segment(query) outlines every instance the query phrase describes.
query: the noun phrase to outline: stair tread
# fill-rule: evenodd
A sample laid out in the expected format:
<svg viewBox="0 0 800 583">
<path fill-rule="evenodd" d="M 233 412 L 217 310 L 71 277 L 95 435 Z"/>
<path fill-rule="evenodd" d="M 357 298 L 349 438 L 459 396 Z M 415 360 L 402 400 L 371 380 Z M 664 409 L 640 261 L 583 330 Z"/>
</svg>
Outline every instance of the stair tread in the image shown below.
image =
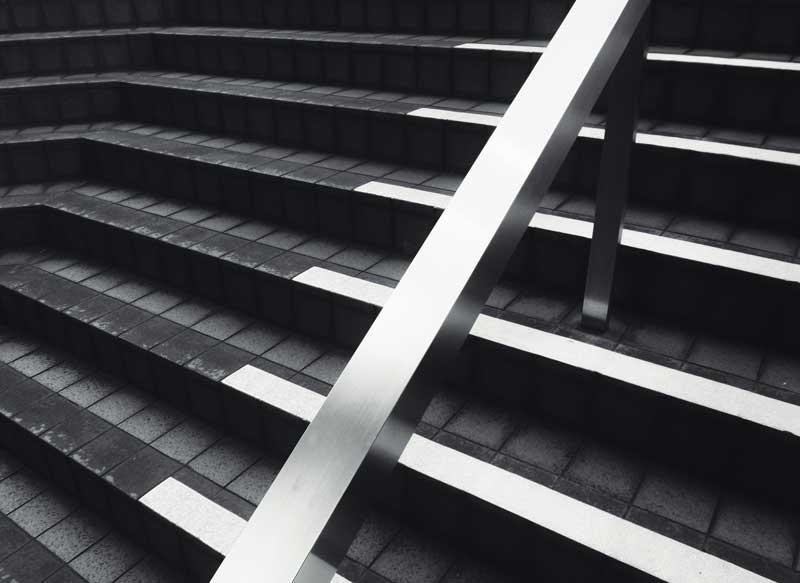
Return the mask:
<svg viewBox="0 0 800 583">
<path fill-rule="evenodd" d="M 669 524 L 674 537 L 706 546 L 708 538 L 718 538 L 756 553 L 760 547 L 754 540 L 742 537 L 740 528 L 753 516 L 758 516 L 769 532 L 786 532 L 781 522 L 768 517 L 776 515 L 765 503 L 753 497 L 743 504 L 722 485 L 711 488 L 705 483 L 695 481 L 658 464 L 645 464 L 639 455 L 602 440 L 581 437 L 574 431 L 539 419 L 524 417 L 479 399 L 465 399 L 451 390 L 439 393 L 419 430 L 442 444 L 487 461 L 620 516 L 633 515 L 646 522 L 647 512 L 667 513 L 647 528 Z M 263 354 L 266 359 L 277 359 L 266 369 L 275 371 L 274 364 L 297 369 L 292 379 L 302 384 L 304 377 L 326 379 L 309 386 L 314 390 L 332 384 L 347 359 L 347 353 L 340 348 L 320 357 L 318 349 L 297 361 L 308 342 L 295 334 L 282 342 L 288 349 L 270 348 Z M 696 514 L 662 500 L 665 479 L 669 483 L 688 483 L 685 498 L 711 500 L 704 510 L 708 518 L 705 529 L 709 529 L 711 512 L 721 498 L 730 506 L 731 519 L 709 535 L 697 527 Z M 132 306 L 148 305 L 147 298 L 162 292 L 153 282 L 137 278 L 100 293 L 85 286 L 99 275 L 94 275 L 86 279 L 87 284 L 70 282 L 70 286 L 79 285 L 87 290 L 81 305 L 95 304 L 98 294 L 118 300 L 114 306 L 118 312 L 127 308 L 118 301 L 130 301 Z M 244 330 L 251 318 L 223 310 L 192 325 L 195 334 L 211 333 L 228 339 L 209 338 L 202 348 L 208 351 L 221 343 L 236 346 L 238 330 Z M 62 277 L 88 273 L 79 269 L 81 261 L 64 267 L 63 254 L 59 254 L 58 272 L 51 274 L 36 267 L 27 267 L 26 272 L 40 271 L 38 289 L 15 286 L 18 292 L 31 294 L 46 302 L 48 296 L 64 294 L 43 283 L 65 281 Z M 17 342 L 11 338 L 9 347 L 0 343 L 0 356 L 8 352 L 11 366 L 41 374 L 37 367 L 27 369 L 42 358 L 34 349 L 22 354 L 13 350 Z M 212 365 L 213 378 L 218 380 L 251 361 L 257 367 L 264 362 L 252 355 L 237 361 L 225 372 L 218 372 L 219 364 Z M 144 345 L 152 352 L 170 359 L 167 340 L 155 346 Z M 65 313 L 78 318 L 98 317 L 79 308 L 64 307 Z M 204 372 L 202 356 L 188 361 L 188 369 Z M 93 325 L 116 333 L 102 322 L 114 320 L 100 315 Z M 169 328 L 170 338 L 175 338 L 185 326 L 173 323 Z M 120 329 L 121 337 L 135 343 L 137 327 L 127 333 Z M 160 318 L 145 312 L 141 317 L 152 323 Z M 136 280 L 142 281 L 132 296 L 127 291 Z M 656 494 L 641 488 L 653 480 Z M 789 566 L 795 560 L 782 555 L 780 561 Z M 157 302 L 153 302 L 163 309 L 171 303 Z M 23 280 L 28 275 L 17 272 L 14 276 Z M 691 522 L 693 526 L 681 525 L 680 520 Z M 142 335 L 153 334 L 152 330 L 143 330 Z M 44 267 L 49 267 L 49 259 L 44 259 Z M 136 321 L 143 329 L 147 324 Z M 169 310 L 163 315 L 169 320 Z"/>
<path fill-rule="evenodd" d="M 121 583 L 131 582 L 186 581 L 185 577 L 136 543 L 98 514 L 82 505 L 78 499 L 24 465 L 20 460 L 7 450 L 0 450 L 0 465 L 3 471 L 0 481 L 0 494 L 4 501 L 0 513 L 0 576 L 15 581 L 60 581 L 80 583 L 117 580 Z"/>
</svg>

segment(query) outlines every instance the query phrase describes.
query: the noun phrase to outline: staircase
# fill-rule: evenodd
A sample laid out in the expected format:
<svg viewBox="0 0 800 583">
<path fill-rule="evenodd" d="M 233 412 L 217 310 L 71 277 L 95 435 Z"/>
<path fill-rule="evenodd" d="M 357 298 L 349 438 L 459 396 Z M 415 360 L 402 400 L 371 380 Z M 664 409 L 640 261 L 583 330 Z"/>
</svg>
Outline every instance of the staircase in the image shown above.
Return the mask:
<svg viewBox="0 0 800 583">
<path fill-rule="evenodd" d="M 248 520 L 569 10 L 570 0 L 0 0 L 0 576 L 23 582 L 141 583 L 210 580 Z M 602 97 L 409 444 L 339 569 L 338 583 L 672 582 L 800 582 L 800 472 L 793 461 L 800 451 L 800 198 L 800 6 L 793 0 L 653 0 L 651 42 L 645 69 L 630 196 L 618 259 L 610 325 L 601 335 L 580 326 L 606 108 Z"/>
</svg>

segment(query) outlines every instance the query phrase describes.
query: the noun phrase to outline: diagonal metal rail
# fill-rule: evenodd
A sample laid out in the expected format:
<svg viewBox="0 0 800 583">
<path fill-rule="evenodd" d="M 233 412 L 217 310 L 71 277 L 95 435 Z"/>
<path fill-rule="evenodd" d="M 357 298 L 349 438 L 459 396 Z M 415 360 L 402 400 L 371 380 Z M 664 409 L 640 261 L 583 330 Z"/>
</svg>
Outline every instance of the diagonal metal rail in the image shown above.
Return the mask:
<svg viewBox="0 0 800 583">
<path fill-rule="evenodd" d="M 430 400 L 429 378 L 457 353 L 600 94 L 637 29 L 650 0 L 578 0 L 470 170 L 454 198 L 436 224 L 398 286 L 361 343 L 310 426 L 303 435 L 245 529 L 215 575 L 211 583 L 329 583 L 362 521 L 364 506 L 386 482 Z"/>
</svg>

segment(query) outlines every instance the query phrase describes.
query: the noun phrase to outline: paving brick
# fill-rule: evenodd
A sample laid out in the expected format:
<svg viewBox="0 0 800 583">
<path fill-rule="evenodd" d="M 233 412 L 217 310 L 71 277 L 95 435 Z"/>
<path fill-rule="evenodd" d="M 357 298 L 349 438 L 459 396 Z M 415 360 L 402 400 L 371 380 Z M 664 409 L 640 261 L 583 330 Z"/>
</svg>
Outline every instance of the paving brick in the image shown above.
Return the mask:
<svg viewBox="0 0 800 583">
<path fill-rule="evenodd" d="M 112 427 L 108 423 L 87 411 L 79 411 L 43 435 L 45 441 L 64 453 L 69 453 L 91 441 Z"/>
<path fill-rule="evenodd" d="M 0 579 L 24 583 L 38 583 L 61 567 L 62 563 L 43 546 L 35 541 L 31 541 L 0 563 Z"/>
<path fill-rule="evenodd" d="M 110 529 L 109 524 L 97 515 L 80 508 L 38 537 L 38 541 L 62 560 L 68 562 L 72 560 L 106 535 Z"/>
<path fill-rule="evenodd" d="M 651 321 L 631 324 L 622 341 L 675 358 L 684 358 L 691 347 L 693 339 L 693 335 L 683 327 L 673 323 L 658 323 Z"/>
<path fill-rule="evenodd" d="M 485 563 L 467 558 L 460 558 L 448 572 L 441 583 L 512 583 L 519 580 L 517 578 L 502 572 L 499 568 Z"/>
<path fill-rule="evenodd" d="M 363 247 L 357 247 L 351 246 L 337 253 L 333 256 L 329 258 L 330 262 L 347 267 L 363 271 L 370 268 L 383 259 L 385 255 L 379 251 Z"/>
<path fill-rule="evenodd" d="M 66 314 L 83 322 L 91 322 L 121 308 L 125 304 L 121 301 L 105 295 L 97 295 L 66 310 Z"/>
<path fill-rule="evenodd" d="M 33 380 L 28 380 L 0 391 L 0 413 L 8 417 L 11 417 L 33 405 L 40 400 L 53 395 L 50 391 Z"/>
<path fill-rule="evenodd" d="M 89 410 L 96 415 L 114 425 L 118 425 L 147 406 L 151 399 L 150 396 L 130 387 L 124 387 L 92 405 Z"/>
<path fill-rule="evenodd" d="M 706 484 L 701 481 L 668 469 L 651 469 L 647 474 L 634 500 L 635 504 L 654 513 L 704 533 L 708 531 L 718 499 L 717 494 Z"/>
<path fill-rule="evenodd" d="M 80 408 L 69 401 L 58 395 L 53 395 L 38 401 L 31 406 L 17 413 L 14 417 L 15 422 L 32 433 L 38 435 L 57 425 L 78 412 Z"/>
<path fill-rule="evenodd" d="M 253 321 L 245 315 L 230 311 L 225 310 L 214 314 L 195 324 L 192 328 L 199 332 L 220 340 L 226 340 L 246 327 Z"/>
<path fill-rule="evenodd" d="M 64 359 L 63 355 L 51 350 L 43 349 L 39 349 L 12 362 L 11 365 L 14 369 L 29 377 L 31 377 L 45 371 L 59 363 Z"/>
<path fill-rule="evenodd" d="M 120 335 L 137 326 L 152 316 L 150 313 L 130 305 L 125 305 L 118 309 L 103 316 L 92 322 L 93 326 L 111 335 L 116 336 Z"/>
<path fill-rule="evenodd" d="M 47 578 L 45 583 L 85 583 L 85 580 L 72 570 L 68 565 L 58 570 L 54 574 Z"/>
<path fill-rule="evenodd" d="M 372 512 L 368 516 L 360 528 L 347 553 L 348 557 L 364 565 L 371 565 L 387 546 L 400 530 L 400 525 L 390 517 Z"/>
<path fill-rule="evenodd" d="M 215 310 L 213 304 L 199 300 L 190 300 L 173 308 L 162 314 L 162 316 L 181 325 L 190 327 L 202 320 Z"/>
<path fill-rule="evenodd" d="M 566 315 L 572 307 L 571 303 L 558 296 L 536 291 L 528 290 L 524 292 L 508 306 L 508 310 L 528 317 L 549 322 L 556 322 Z"/>
<path fill-rule="evenodd" d="M 297 371 L 302 370 L 322 355 L 325 351 L 324 347 L 318 342 L 298 336 L 291 336 L 264 354 L 265 358 L 276 363 Z"/>
<path fill-rule="evenodd" d="M 152 446 L 168 456 L 182 463 L 187 463 L 209 447 L 219 439 L 220 435 L 208 425 L 198 421 L 190 420 L 182 423 L 152 443 Z"/>
<path fill-rule="evenodd" d="M 778 509 L 767 506 L 760 506 L 741 500 L 729 497 L 722 500 L 711 533 L 715 537 L 784 565 L 792 566 L 797 540 L 796 530 L 792 520 Z"/>
<path fill-rule="evenodd" d="M 98 292 L 103 292 L 117 287 L 127 281 L 127 276 L 121 272 L 112 269 L 83 281 L 82 284 Z"/>
<path fill-rule="evenodd" d="M 7 452 L 1 449 L 0 450 L 0 481 L 4 479 L 16 471 L 22 466 L 18 459 L 17 459 Z"/>
<path fill-rule="evenodd" d="M 220 343 L 205 352 L 190 362 L 186 367 L 214 381 L 220 381 L 238 370 L 246 364 L 253 358 L 251 354 L 236 348 L 232 346 Z"/>
<path fill-rule="evenodd" d="M 517 419 L 505 409 L 488 405 L 484 403 L 473 401 L 466 404 L 445 427 L 447 431 L 495 450 L 499 450 L 510 435 L 516 425 Z"/>
<path fill-rule="evenodd" d="M 759 380 L 772 386 L 791 391 L 796 393 L 800 393 L 800 360 L 795 356 L 779 352 L 767 356 L 764 362 Z"/>
<path fill-rule="evenodd" d="M 126 303 L 134 302 L 154 292 L 156 287 L 150 282 L 143 280 L 134 279 L 121 284 L 105 292 L 109 296 Z"/>
<path fill-rule="evenodd" d="M 154 402 L 127 419 L 118 426 L 125 431 L 146 443 L 150 443 L 160 437 L 179 424 L 185 418 L 180 412 L 163 402 Z"/>
<path fill-rule="evenodd" d="M 132 457 L 115 468 L 106 475 L 105 479 L 129 495 L 137 499 L 148 492 L 174 473 L 182 466 L 178 463 L 151 447 L 146 447 Z"/>
<path fill-rule="evenodd" d="M 288 333 L 282 328 L 278 326 L 259 323 L 254 323 L 239 332 L 227 340 L 229 344 L 253 354 L 260 355 L 264 353 L 286 337 Z"/>
<path fill-rule="evenodd" d="M 1 561 L 19 549 L 29 540 L 29 536 L 9 519 L 5 517 L 0 516 L 0 561 Z"/>
<path fill-rule="evenodd" d="M 562 473 L 580 446 L 582 439 L 578 434 L 542 420 L 536 419 L 527 419 L 502 448 L 503 453 L 510 455 L 518 459 L 557 474 Z"/>
<path fill-rule="evenodd" d="M 27 354 L 32 352 L 37 348 L 36 344 L 21 338 L 17 339 L 13 339 L 0 344 L 0 361 L 7 363 L 10 363 L 19 358 Z"/>
<path fill-rule="evenodd" d="M 153 353 L 170 361 L 180 365 L 187 363 L 208 350 L 217 344 L 217 340 L 210 337 L 191 330 L 186 330 L 154 348 Z"/>
<path fill-rule="evenodd" d="M 30 535 L 35 538 L 68 516 L 75 506 L 75 501 L 56 490 L 49 490 L 41 493 L 10 514 L 9 518 Z"/>
<path fill-rule="evenodd" d="M 376 560 L 372 567 L 374 571 L 392 581 L 398 583 L 435 583 L 441 580 L 453 562 L 454 558 L 449 550 L 437 541 L 429 539 L 422 539 L 407 531 L 402 531 L 389 544 Z"/>
<path fill-rule="evenodd" d="M 270 459 L 262 459 L 245 471 L 228 486 L 229 489 L 249 502 L 258 506 L 280 469 L 281 465 L 278 461 Z"/>
<path fill-rule="evenodd" d="M 422 423 L 430 425 L 436 428 L 442 428 L 464 404 L 465 397 L 458 391 L 442 387 L 437 389 L 422 419 Z"/>
<path fill-rule="evenodd" d="M 410 263 L 407 259 L 396 257 L 387 257 L 368 269 L 369 273 L 397 281 L 401 279 Z"/>
<path fill-rule="evenodd" d="M 54 391 L 60 391 L 69 386 L 86 377 L 90 372 L 88 368 L 73 362 L 65 362 L 51 368 L 35 377 L 35 380 L 42 385 Z"/>
<path fill-rule="evenodd" d="M 134 305 L 147 311 L 156 314 L 161 314 L 177 306 L 187 299 L 180 292 L 168 290 L 157 290 L 148 295 L 141 298 L 135 301 Z"/>
<path fill-rule="evenodd" d="M 639 459 L 598 443 L 586 443 L 577 453 L 565 474 L 569 479 L 593 488 L 624 501 L 631 501 L 640 483 L 643 471 Z"/>
<path fill-rule="evenodd" d="M 76 460 L 82 465 L 99 475 L 103 475 L 111 469 L 130 457 L 144 446 L 143 442 L 116 428 L 112 428 L 76 451 L 72 456 Z"/>
<path fill-rule="evenodd" d="M 316 360 L 303 370 L 304 374 L 331 385 L 335 384 L 349 360 L 348 356 L 344 354 L 329 352 Z"/>
<path fill-rule="evenodd" d="M 728 342 L 720 339 L 709 337 L 700 337 L 696 341 L 688 357 L 689 361 L 693 363 L 754 380 L 757 376 L 763 355 L 762 350 L 757 347 Z"/>
<path fill-rule="evenodd" d="M 226 485 L 255 463 L 259 456 L 258 452 L 246 444 L 236 439 L 228 437 L 217 442 L 195 458 L 189 464 L 192 469 L 222 486 Z"/>
<path fill-rule="evenodd" d="M 94 374 L 77 382 L 60 392 L 61 396 L 66 398 L 78 405 L 85 408 L 90 406 L 107 397 L 113 393 L 124 387 L 117 379 L 104 375 Z"/>
<path fill-rule="evenodd" d="M 112 532 L 74 560 L 69 564 L 73 569 L 90 583 L 111 583 L 130 569 L 144 556 L 143 551 L 118 535 Z"/>
<path fill-rule="evenodd" d="M 116 583 L 173 583 L 183 580 L 176 572 L 160 560 L 150 556 L 140 562 L 118 579 Z"/>
</svg>

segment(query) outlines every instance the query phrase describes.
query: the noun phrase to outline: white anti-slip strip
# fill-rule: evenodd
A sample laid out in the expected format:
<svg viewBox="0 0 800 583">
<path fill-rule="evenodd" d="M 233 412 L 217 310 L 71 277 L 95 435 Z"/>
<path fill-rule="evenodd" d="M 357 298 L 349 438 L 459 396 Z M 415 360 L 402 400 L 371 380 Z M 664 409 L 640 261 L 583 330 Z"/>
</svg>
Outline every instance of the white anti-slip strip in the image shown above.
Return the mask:
<svg viewBox="0 0 800 583">
<path fill-rule="evenodd" d="M 177 480 L 173 478 L 168 478 L 139 499 L 139 501 L 171 523 L 177 526 L 220 554 L 226 555 L 244 528 L 246 521 Z"/>
<path fill-rule="evenodd" d="M 400 459 L 400 463 L 410 469 L 486 502 L 664 581 L 676 583 L 768 583 L 766 579 L 720 559 L 583 503 L 551 489 L 414 434 Z M 247 365 L 224 382 L 233 388 L 242 390 L 259 383 L 272 385 L 275 375 Z M 314 404 L 317 411 L 322 405 L 325 397 L 294 384 L 295 391 L 305 395 L 302 399 Z M 284 404 L 283 396 L 275 395 L 279 398 L 266 402 L 279 410 L 292 405 L 294 398 Z"/>
<path fill-rule="evenodd" d="M 569 338 L 481 314 L 470 332 L 472 336 L 584 370 L 733 416 L 777 430 L 800 436 L 800 407 L 738 388 Z M 322 268 L 313 267 L 293 278 L 297 282 L 352 299 L 381 307 L 387 302 L 394 289 Z"/>
<path fill-rule="evenodd" d="M 762 69 L 789 71 L 800 71 L 800 62 L 786 61 L 777 61 L 765 59 L 753 59 L 734 57 L 720 57 L 669 53 L 649 52 L 646 58 L 650 61 L 684 63 L 689 64 Z M 510 52 L 519 52 L 531 54 L 543 54 L 546 50 L 546 46 L 472 42 L 458 45 L 454 48 L 465 49 Z"/>
<path fill-rule="evenodd" d="M 708 140 L 676 137 L 657 134 L 640 132 L 635 139 L 638 144 L 710 154 L 788 165 L 800 166 L 800 153 L 764 148 L 725 143 Z M 503 116 L 453 110 L 424 107 L 412 111 L 407 114 L 412 116 L 451 121 L 496 127 Z M 605 131 L 603 128 L 591 127 L 583 127 L 579 134 L 582 138 L 604 140 Z"/>
<path fill-rule="evenodd" d="M 246 524 L 245 520 L 175 479 L 170 477 L 155 487 L 142 497 L 140 501 L 163 518 L 224 556 L 230 549 L 243 530 Z M 331 583 L 350 583 L 350 581 L 336 574 Z M 277 402 L 285 404 L 279 395 Z"/>
<path fill-rule="evenodd" d="M 628 229 L 624 229 L 621 242 L 624 246 L 660 254 L 795 283 L 800 282 L 800 264 L 796 264 L 723 248 Z M 374 181 L 357 188 L 357 191 L 395 200 L 414 203 L 444 210 L 452 197 L 423 190 Z M 588 239 L 592 237 L 593 223 L 586 221 L 538 212 L 530 223 L 530 227 Z"/>
</svg>

